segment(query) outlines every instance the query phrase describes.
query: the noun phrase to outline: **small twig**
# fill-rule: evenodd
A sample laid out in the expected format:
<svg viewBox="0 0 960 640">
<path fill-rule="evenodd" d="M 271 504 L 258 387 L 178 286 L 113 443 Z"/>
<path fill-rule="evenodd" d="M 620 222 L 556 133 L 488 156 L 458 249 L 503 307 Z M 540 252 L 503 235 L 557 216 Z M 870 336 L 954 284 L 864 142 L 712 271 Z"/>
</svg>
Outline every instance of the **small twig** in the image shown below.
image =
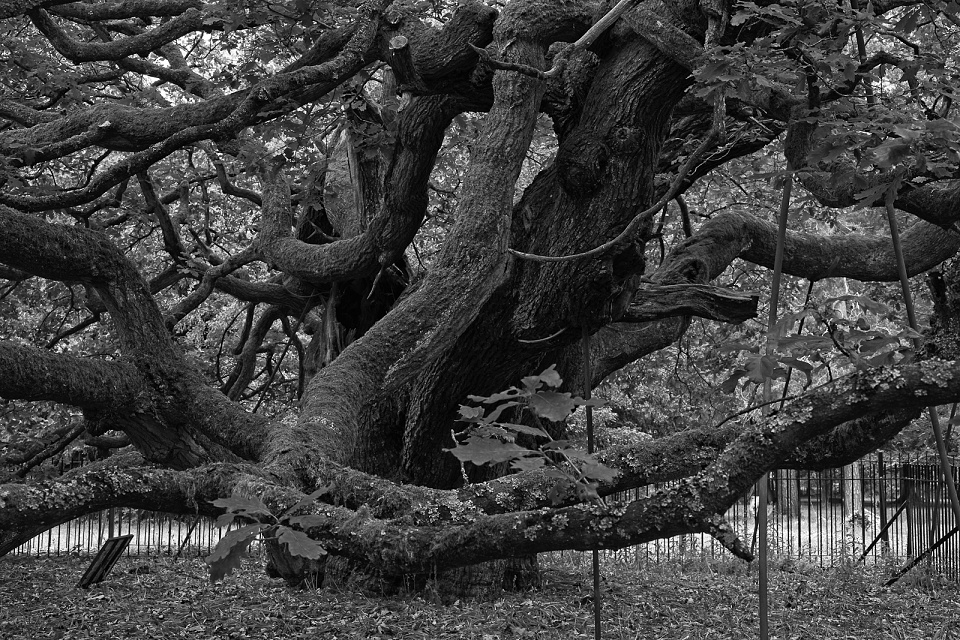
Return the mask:
<svg viewBox="0 0 960 640">
<path fill-rule="evenodd" d="M 719 429 L 721 426 L 735 418 L 745 415 L 763 407 L 781 402 L 798 398 L 804 394 L 797 394 L 799 395 L 785 396 L 779 399 L 752 405 L 742 410 L 732 413 L 714 426 L 713 429 Z"/>
<path fill-rule="evenodd" d="M 461 475 L 465 485 L 470 485 L 470 479 L 468 475 L 466 470 L 464 460 L 458 460 L 460 467 Z M 451 429 L 451 437 L 454 443 L 454 448 L 458 447 L 461 443 L 457 439 L 458 432 Z"/>
<path fill-rule="evenodd" d="M 46 343 L 45 348 L 49 350 L 53 348 L 57 343 L 64 339 L 82 331 L 91 325 L 100 320 L 100 315 L 99 312 L 83 320 L 76 325 L 67 330 L 57 334 Z"/>
<path fill-rule="evenodd" d="M 34 454 L 32 458 L 23 463 L 21 467 L 15 472 L 15 476 L 21 478 L 25 478 L 29 471 L 44 461 L 62 452 L 70 444 L 75 440 L 85 431 L 86 425 L 81 422 L 71 427 L 69 431 L 60 439 L 46 446 L 38 452 Z"/>
<path fill-rule="evenodd" d="M 476 46 L 471 43 L 467 43 L 469 47 L 474 50 L 485 64 L 496 70 L 515 71 L 522 74 L 542 80 L 548 77 L 545 72 L 527 65 L 500 60 L 493 57 L 490 52 L 485 49 Z"/>
<path fill-rule="evenodd" d="M 388 266 L 387 264 L 383 264 L 376 275 L 366 299 L 368 300 L 372 300 L 374 295 L 381 280 Z"/>
<path fill-rule="evenodd" d="M 517 341 L 523 344 L 539 344 L 547 342 L 552 340 L 558 337 L 562 334 L 567 331 L 568 327 L 564 327 L 559 330 L 553 334 L 544 338 L 530 340 L 524 339 L 517 339 Z"/>
</svg>

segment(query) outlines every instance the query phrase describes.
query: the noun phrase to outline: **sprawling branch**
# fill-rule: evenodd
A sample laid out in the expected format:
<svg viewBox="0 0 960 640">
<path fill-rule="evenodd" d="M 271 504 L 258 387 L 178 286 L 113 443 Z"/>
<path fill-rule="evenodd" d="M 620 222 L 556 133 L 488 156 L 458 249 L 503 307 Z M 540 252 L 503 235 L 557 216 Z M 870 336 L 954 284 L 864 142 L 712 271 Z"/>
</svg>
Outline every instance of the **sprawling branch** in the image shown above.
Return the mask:
<svg viewBox="0 0 960 640">
<path fill-rule="evenodd" d="M 23 164 L 59 156 L 93 144 L 116 150 L 139 151 L 105 169 L 82 188 L 48 195 L 0 193 L 0 202 L 25 211 L 36 211 L 85 203 L 103 194 L 112 186 L 144 170 L 160 159 L 187 145 L 206 139 L 229 139 L 245 127 L 264 119 L 275 118 L 303 104 L 290 97 L 307 91 L 309 99 L 316 99 L 359 71 L 375 55 L 374 46 L 378 20 L 377 9 L 369 7 L 352 39 L 329 61 L 284 72 L 264 80 L 251 89 L 196 105 L 186 104 L 164 109 L 138 109 L 108 104 L 99 105 L 55 121 L 0 133 L 0 151 Z"/>
<path fill-rule="evenodd" d="M 58 51 L 67 58 L 76 63 L 95 61 L 117 60 L 134 55 L 145 55 L 191 32 L 205 28 L 211 19 L 219 15 L 219 10 L 203 11 L 193 8 L 188 8 L 181 14 L 155 28 L 140 34 L 109 42 L 80 42 L 71 38 L 44 10 L 36 9 L 29 12 L 29 17 L 40 32 L 44 34 Z"/>
<path fill-rule="evenodd" d="M 960 363 L 927 363 L 866 371 L 842 378 L 798 399 L 777 416 L 740 426 L 740 433 L 694 477 L 623 507 L 579 506 L 477 516 L 473 509 L 456 508 L 466 491 L 425 491 L 442 498 L 441 522 L 409 528 L 409 514 L 391 521 L 341 508 L 322 506 L 318 510 L 328 521 L 310 531 L 333 552 L 369 561 L 374 551 L 386 573 L 404 572 L 474 563 L 480 560 L 553 549 L 602 547 L 615 548 L 659 538 L 666 532 L 723 531 L 715 515 L 724 512 L 758 477 L 790 457 L 803 444 L 865 414 L 947 402 L 960 398 Z M 161 507 L 166 510 L 210 513 L 209 501 L 243 486 L 245 491 L 254 491 L 281 510 L 302 495 L 264 480 L 258 470 L 232 465 L 220 465 L 183 472 L 150 469 L 96 470 L 37 486 L 9 485 L 0 486 L 0 518 L 7 531 L 38 523 L 50 524 L 110 505 Z M 637 473 L 646 474 L 644 460 L 624 456 L 614 460 L 625 465 L 624 476 L 637 482 Z M 708 448 L 720 446 L 728 427 L 715 442 L 702 441 Z M 616 488 L 630 487 L 630 480 L 620 483 Z M 517 484 L 508 478 L 494 482 Z M 548 491 L 537 492 L 545 502 Z"/>
<path fill-rule="evenodd" d="M 378 507 L 365 513 L 322 505 L 318 510 L 328 521 L 309 532 L 335 553 L 369 561 L 375 551 L 385 573 L 398 573 L 475 563 L 479 560 L 561 548 L 619 547 L 677 533 L 707 531 L 722 538 L 730 533 L 718 518 L 763 472 L 782 465 L 822 464 L 822 447 L 832 447 L 835 461 L 858 455 L 898 430 L 916 414 L 908 409 L 960 399 L 960 362 L 925 362 L 917 364 L 857 372 L 805 394 L 773 417 L 715 429 L 686 432 L 630 450 L 607 453 L 605 461 L 621 469 L 620 480 L 602 488 L 603 493 L 694 474 L 680 484 L 623 507 L 576 506 L 550 510 L 546 507 L 549 483 L 531 472 L 451 491 L 403 487 L 350 470 L 320 464 L 320 481 L 327 471 L 335 482 L 331 488 L 347 505 L 370 502 Z M 0 486 L 1 553 L 40 525 L 50 525 L 107 506 L 157 507 L 176 512 L 211 513 L 210 500 L 238 490 L 257 493 L 280 511 L 303 495 L 265 480 L 261 470 L 233 465 L 214 465 L 183 472 L 152 469 L 95 469 L 36 486 L 14 484 Z M 503 513 L 510 505 L 523 506 L 524 511 Z M 723 542 L 742 553 L 736 542 L 728 538 Z"/>
<path fill-rule="evenodd" d="M 135 441 L 138 434 L 148 438 L 138 443 L 148 449 L 163 450 L 165 457 L 188 451 L 177 465 L 190 466 L 202 460 L 201 448 L 184 427 L 190 425 L 209 438 L 247 459 L 256 459 L 266 442 L 265 419 L 247 413 L 220 394 L 212 392 L 194 369 L 187 364 L 169 334 L 160 311 L 145 282 L 135 267 L 102 232 L 82 228 L 48 224 L 40 218 L 15 212 L 0 205 L 0 224 L 5 231 L 0 237 L 0 256 L 11 266 L 44 278 L 85 282 L 95 289 L 110 315 L 125 357 L 154 388 L 156 407 L 167 423 L 158 430 L 137 420 L 128 432 Z M 164 440 L 172 441 L 159 448 Z"/>
<path fill-rule="evenodd" d="M 410 527 L 404 520 L 385 521 L 340 507 L 322 506 L 316 510 L 327 522 L 310 530 L 333 553 L 371 562 L 386 574 L 421 572 L 551 549 L 604 547 L 616 548 L 655 539 L 667 531 L 677 532 L 719 530 L 721 524 L 710 514 L 683 506 L 680 500 L 667 505 L 648 498 L 624 507 L 590 506 L 486 516 L 431 526 Z M 157 509 L 177 513 L 214 514 L 212 499 L 240 490 L 257 494 L 278 511 L 301 499 L 304 495 L 266 481 L 255 470 L 231 465 L 216 465 L 181 472 L 147 468 L 90 470 L 72 474 L 69 480 L 59 480 L 36 485 L 0 484 L 0 555 L 24 538 L 20 531 L 52 526 L 78 516 L 110 506 Z"/>
<path fill-rule="evenodd" d="M 179 513 L 215 514 L 210 501 L 244 486 L 247 477 L 242 468 L 235 465 L 209 466 L 183 472 L 164 469 L 134 467 L 130 469 L 113 462 L 76 470 L 56 480 L 37 484 L 0 484 L 0 556 L 43 530 L 83 515 L 113 506 L 122 506 Z M 257 493 L 263 493 L 266 483 L 256 487 Z"/>
</svg>

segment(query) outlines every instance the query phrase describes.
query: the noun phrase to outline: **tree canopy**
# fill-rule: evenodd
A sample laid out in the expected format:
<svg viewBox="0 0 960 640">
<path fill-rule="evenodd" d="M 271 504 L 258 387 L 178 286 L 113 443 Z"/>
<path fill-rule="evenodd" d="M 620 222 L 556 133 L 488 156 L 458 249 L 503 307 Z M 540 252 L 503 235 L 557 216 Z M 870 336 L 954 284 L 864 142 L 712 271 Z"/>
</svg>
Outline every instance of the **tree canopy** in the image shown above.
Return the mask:
<svg viewBox="0 0 960 640">
<path fill-rule="evenodd" d="M 616 548 L 686 532 L 710 532 L 741 558 L 750 556 L 721 515 L 769 469 L 826 467 L 850 462 L 890 441 L 927 407 L 960 401 L 955 255 L 960 246 L 960 122 L 955 111 L 960 4 L 940 1 L 796 2 L 526 0 L 387 2 L 128 0 L 121 2 L 15 0 L 0 7 L 0 384 L 6 433 L 0 494 L 0 554 L 62 521 L 114 505 L 220 516 L 224 507 L 250 522 L 290 511 L 271 556 L 274 569 L 292 579 L 324 568 L 307 537 L 333 556 L 393 577 L 434 572 L 554 549 Z M 608 410 L 608 426 L 656 436 L 615 438 L 595 459 L 566 446 L 563 417 L 579 403 L 574 397 L 606 380 L 635 397 Z M 898 214 L 907 274 L 929 273 L 923 346 L 879 283 L 898 281 L 899 266 L 884 211 Z M 794 277 L 790 308 L 772 337 L 751 323 L 770 288 L 756 267 L 772 268 L 778 245 L 774 215 L 789 183 L 782 271 Z M 703 338 L 686 351 L 712 373 L 686 384 L 689 400 L 667 417 L 657 399 L 656 372 L 688 331 Z M 114 455 L 59 476 L 47 461 L 79 441 Z M 670 480 L 676 484 L 625 504 L 605 504 L 603 495 Z M 760 413 L 755 391 L 769 381 L 784 399 L 773 413 Z M 804 307 L 804 283 L 848 282 Z"/>
</svg>

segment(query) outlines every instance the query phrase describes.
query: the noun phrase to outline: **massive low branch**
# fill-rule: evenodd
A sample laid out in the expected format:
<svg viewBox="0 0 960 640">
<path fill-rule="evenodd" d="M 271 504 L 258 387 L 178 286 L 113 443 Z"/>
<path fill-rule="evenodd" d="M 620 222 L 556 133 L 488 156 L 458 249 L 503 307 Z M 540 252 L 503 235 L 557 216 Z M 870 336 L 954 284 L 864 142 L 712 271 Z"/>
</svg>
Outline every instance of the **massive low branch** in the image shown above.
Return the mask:
<svg viewBox="0 0 960 640">
<path fill-rule="evenodd" d="M 678 533 L 707 530 L 741 553 L 716 515 L 723 512 L 765 472 L 793 458 L 806 442 L 824 444 L 839 425 L 860 419 L 857 428 L 869 430 L 869 415 L 897 412 L 876 429 L 887 435 L 912 417 L 902 413 L 905 408 L 944 403 L 960 398 L 960 362 L 925 362 L 920 364 L 863 371 L 837 380 L 799 398 L 779 414 L 744 425 L 719 429 L 712 440 L 706 432 L 698 441 L 711 460 L 691 461 L 695 476 L 624 507 L 576 506 L 557 509 L 531 508 L 529 498 L 546 507 L 551 479 L 525 489 L 519 488 L 538 474 L 526 473 L 458 490 L 445 491 L 402 487 L 371 478 L 369 482 L 389 484 L 396 497 L 410 490 L 417 494 L 413 514 L 383 506 L 385 495 L 368 494 L 358 502 L 367 483 L 356 477 L 348 483 L 358 492 L 346 504 L 373 503 L 375 511 L 363 513 L 323 505 L 317 509 L 328 521 L 310 532 L 333 552 L 369 561 L 376 552 L 377 565 L 390 574 L 467 564 L 486 559 L 554 549 L 616 548 Z M 4 525 L 0 539 L 13 543 L 18 530 L 50 525 L 108 506 L 126 506 L 212 514 L 211 500 L 238 490 L 259 495 L 279 511 L 301 498 L 303 494 L 265 479 L 262 471 L 254 467 L 222 464 L 181 472 L 158 469 L 94 469 L 38 485 L 11 484 L 0 486 L 0 520 Z M 480 514 L 470 502 L 507 503 L 496 496 L 497 485 L 508 489 L 499 497 L 527 493 L 524 512 Z M 607 459 L 623 467 L 620 489 L 649 476 L 643 457 L 625 454 Z M 834 439 L 851 453 L 850 439 Z M 691 435 L 677 434 L 675 444 Z M 376 518 L 377 511 L 392 518 Z"/>
<path fill-rule="evenodd" d="M 633 502 L 627 507 L 582 506 L 476 517 L 454 525 L 447 523 L 413 527 L 404 519 L 382 520 L 340 507 L 321 505 L 315 509 L 327 522 L 310 530 L 332 552 L 369 562 L 387 574 L 419 572 L 547 550 L 577 548 L 617 548 L 683 532 L 719 530 L 722 525 L 710 514 L 683 506 L 683 500 L 663 501 L 658 497 Z M 0 486 L 0 556 L 24 537 L 17 530 L 35 531 L 108 506 L 157 509 L 178 513 L 216 514 L 211 500 L 238 491 L 256 494 L 279 512 L 304 496 L 262 479 L 256 470 L 233 465 L 216 465 L 182 472 L 148 468 L 91 470 L 76 474 L 69 480 L 60 480 L 39 485 L 8 484 Z"/>
<path fill-rule="evenodd" d="M 121 506 L 178 513 L 217 514 L 210 501 L 246 487 L 262 496 L 271 488 L 275 497 L 285 492 L 257 478 L 257 473 L 248 474 L 246 467 L 235 465 L 215 465 L 184 471 L 140 467 L 130 468 L 111 464 L 79 469 L 56 480 L 37 484 L 0 484 L 0 556 L 26 541 L 26 536 L 86 514 L 113 506 Z"/>
</svg>

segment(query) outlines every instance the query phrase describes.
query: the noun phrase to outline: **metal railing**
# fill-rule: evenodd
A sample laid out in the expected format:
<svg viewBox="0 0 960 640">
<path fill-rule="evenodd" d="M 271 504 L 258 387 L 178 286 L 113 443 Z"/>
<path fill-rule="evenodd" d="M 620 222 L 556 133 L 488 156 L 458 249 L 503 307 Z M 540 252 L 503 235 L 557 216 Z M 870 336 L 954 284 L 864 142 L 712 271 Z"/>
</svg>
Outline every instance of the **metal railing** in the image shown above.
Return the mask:
<svg viewBox="0 0 960 640">
<path fill-rule="evenodd" d="M 960 541 L 936 456 L 876 453 L 846 467 L 818 472 L 779 470 L 770 473 L 768 516 L 768 546 L 774 559 L 804 561 L 824 568 L 853 561 L 895 567 L 921 555 L 927 569 L 948 579 L 960 580 Z M 708 535 L 692 534 L 653 542 L 615 553 L 640 564 L 665 560 L 714 559 L 729 557 L 729 552 Z M 725 515 L 745 543 L 756 548 L 758 503 L 754 493 L 743 496 Z M 618 499 L 627 500 L 650 494 L 666 484 L 623 493 Z M 956 458 L 952 468 L 955 479 L 960 477 Z"/>
</svg>

